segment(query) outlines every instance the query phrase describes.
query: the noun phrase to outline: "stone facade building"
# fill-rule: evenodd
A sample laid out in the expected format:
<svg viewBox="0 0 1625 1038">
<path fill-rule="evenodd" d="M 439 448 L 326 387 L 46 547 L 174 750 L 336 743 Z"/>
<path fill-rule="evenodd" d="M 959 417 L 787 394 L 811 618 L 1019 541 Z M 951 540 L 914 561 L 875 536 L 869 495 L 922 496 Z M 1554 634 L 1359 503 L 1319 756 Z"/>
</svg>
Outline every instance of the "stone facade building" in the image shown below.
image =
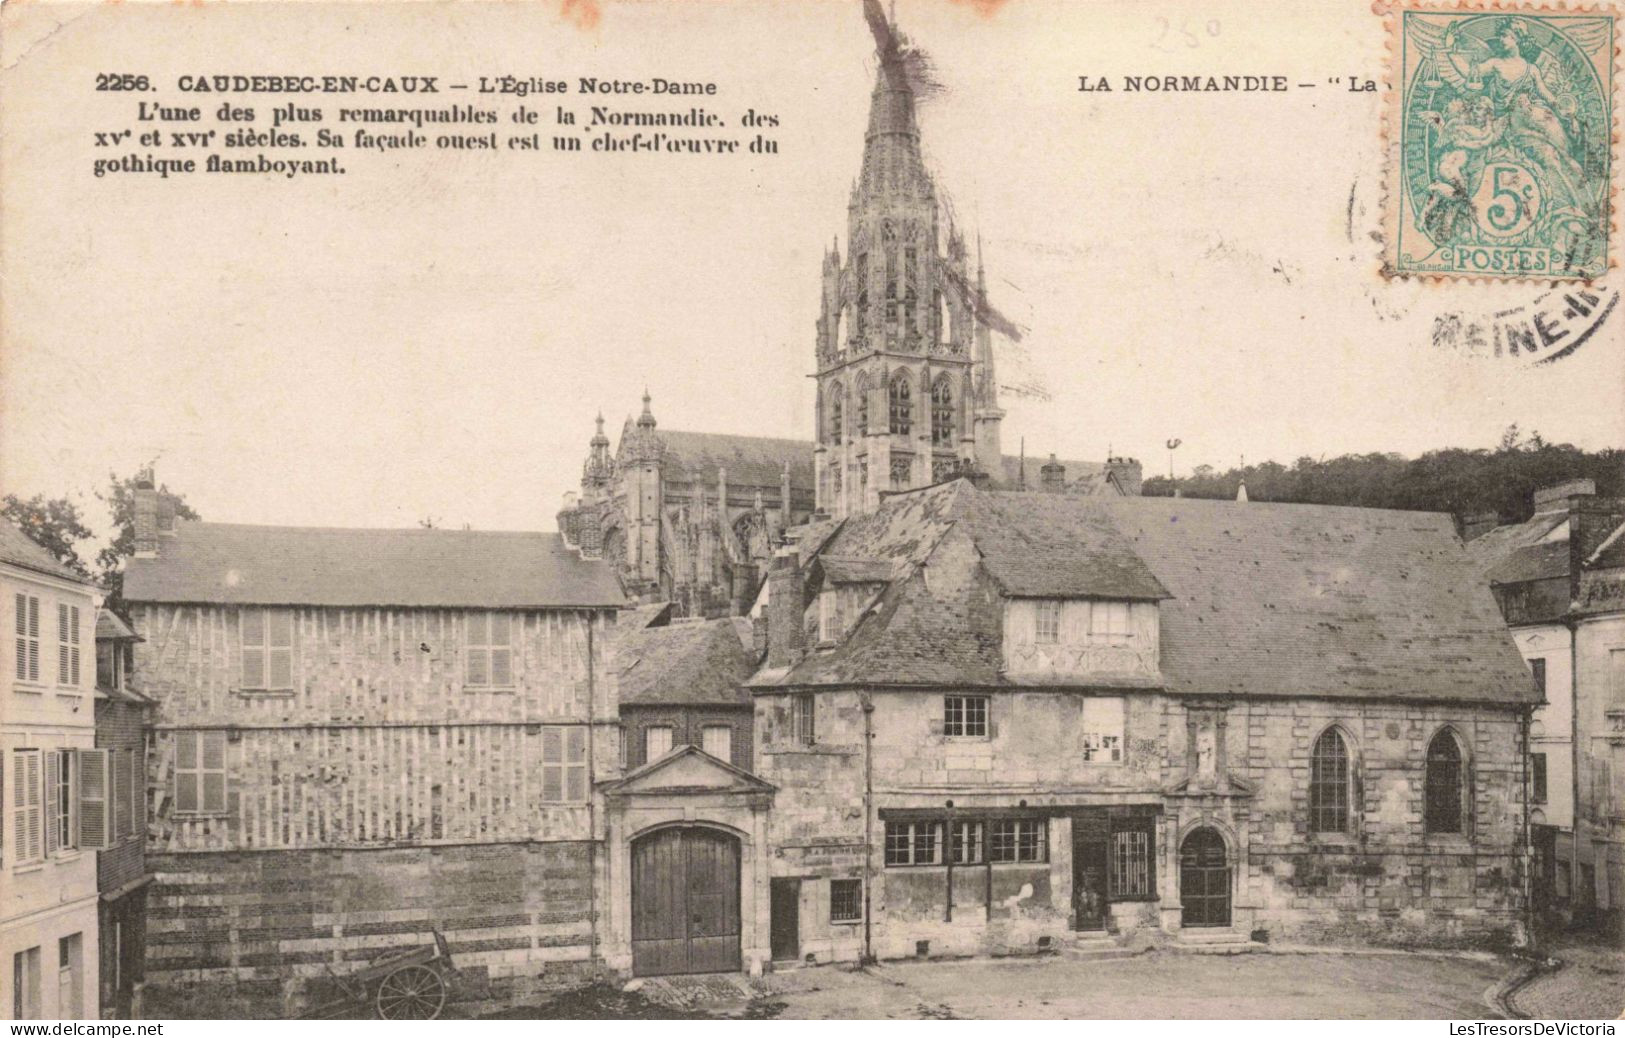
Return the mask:
<svg viewBox="0 0 1625 1038">
<path fill-rule="evenodd" d="M 1165 499 L 1087 498 L 987 492 L 961 481 L 889 497 L 872 513 L 810 530 L 776 557 L 769 585 L 767 658 L 750 684 L 757 697 L 757 776 L 777 789 L 769 820 L 773 957 L 820 960 L 1034 950 L 1083 934 L 1248 938 L 1455 943 L 1516 935 L 1523 921 L 1527 724 L 1538 695 L 1447 517 L 1357 509 Z"/>
<path fill-rule="evenodd" d="M 444 933 L 466 984 L 518 984 L 545 971 L 556 983 L 591 965 L 598 936 L 594 905 L 606 876 L 602 806 L 593 784 L 619 774 L 618 700 L 608 638 L 624 598 L 612 571 L 564 546 L 557 535 L 430 530 L 348 530 L 179 522 L 148 485 L 136 490 L 136 553 L 124 574 L 141 689 L 157 703 L 148 780 L 152 788 L 147 864 L 157 877 L 149 892 L 148 1000 L 172 1015 L 222 1011 L 191 999 L 233 998 L 231 1013 L 293 1013 L 308 1003 L 327 972 Z"/>
<path fill-rule="evenodd" d="M 1625 916 L 1625 500 L 1599 497 L 1591 480 L 1577 480 L 1544 489 L 1534 495 L 1534 516 L 1520 524 L 1497 525 L 1494 516 L 1466 523 L 1469 546 L 1547 703 L 1535 712 L 1531 737 L 1532 809 L 1536 904 L 1567 920 L 1600 922 L 1617 933 Z"/>
</svg>

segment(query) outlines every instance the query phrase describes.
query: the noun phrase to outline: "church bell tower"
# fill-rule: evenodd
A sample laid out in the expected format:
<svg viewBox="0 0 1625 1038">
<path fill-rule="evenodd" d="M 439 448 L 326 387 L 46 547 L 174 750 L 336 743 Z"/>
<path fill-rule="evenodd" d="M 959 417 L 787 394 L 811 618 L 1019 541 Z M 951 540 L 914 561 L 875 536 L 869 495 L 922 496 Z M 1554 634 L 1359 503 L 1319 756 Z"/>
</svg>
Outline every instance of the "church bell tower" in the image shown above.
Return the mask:
<svg viewBox="0 0 1625 1038">
<path fill-rule="evenodd" d="M 912 489 L 949 479 L 973 465 L 997 473 L 1000 420 L 989 330 L 977 316 L 983 297 L 982 273 L 968 274 L 965 241 L 950 221 L 944 230 L 935 186 L 922 161 L 914 89 L 909 77 L 907 43 L 873 0 L 865 0 L 865 11 L 877 41 L 878 68 L 870 107 L 862 165 L 849 197 L 846 258 L 834 244 L 824 256 L 821 312 L 816 325 L 817 398 L 816 491 L 818 508 L 838 518 L 876 508 L 883 491 Z"/>
</svg>

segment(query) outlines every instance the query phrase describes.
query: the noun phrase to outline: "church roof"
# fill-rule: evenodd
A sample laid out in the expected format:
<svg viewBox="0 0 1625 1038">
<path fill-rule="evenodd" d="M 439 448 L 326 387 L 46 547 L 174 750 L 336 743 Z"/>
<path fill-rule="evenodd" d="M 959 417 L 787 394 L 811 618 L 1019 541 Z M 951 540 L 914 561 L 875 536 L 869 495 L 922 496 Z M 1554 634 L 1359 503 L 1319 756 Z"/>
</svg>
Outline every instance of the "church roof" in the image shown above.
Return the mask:
<svg viewBox="0 0 1625 1038">
<path fill-rule="evenodd" d="M 742 486 L 776 488 L 780 487 L 785 464 L 789 464 L 791 488 L 811 494 L 814 488 L 813 447 L 812 442 L 795 439 L 694 432 L 660 429 L 655 434 L 664 444 L 664 474 L 667 479 L 715 485 L 719 469 L 725 469 L 730 487 Z"/>
<path fill-rule="evenodd" d="M 1540 701 L 1487 586 L 1444 515 L 1339 507 L 1157 498 L 989 492 L 958 482 L 886 498 L 875 514 L 851 518 L 826 547 L 832 553 L 904 560 L 899 573 L 838 646 L 811 651 L 785 673 L 759 672 L 752 685 L 903 684 L 1018 685 L 1002 668 L 1002 614 L 998 594 L 1160 599 L 1160 679 L 1137 681 L 1185 694 L 1483 702 L 1524 705 Z M 969 579 L 958 574 L 959 558 L 939 551 L 966 535 L 979 563 Z M 1136 687 L 1133 679 L 1088 677 L 1080 684 Z"/>
<path fill-rule="evenodd" d="M 129 559 L 124 575 L 124 597 L 137 602 L 504 609 L 621 607 L 627 603 L 610 563 L 583 559 L 556 533 L 501 532 L 430 529 L 368 529 L 269 526 L 179 521 L 173 536 L 162 537 L 158 557 Z"/>
</svg>

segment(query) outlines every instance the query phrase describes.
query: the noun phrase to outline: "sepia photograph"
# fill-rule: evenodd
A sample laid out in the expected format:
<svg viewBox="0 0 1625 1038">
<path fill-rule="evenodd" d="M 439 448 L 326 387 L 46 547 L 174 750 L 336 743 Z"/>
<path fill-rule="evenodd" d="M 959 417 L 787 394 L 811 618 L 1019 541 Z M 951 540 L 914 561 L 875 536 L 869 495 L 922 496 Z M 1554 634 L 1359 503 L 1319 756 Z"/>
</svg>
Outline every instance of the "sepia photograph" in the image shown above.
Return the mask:
<svg viewBox="0 0 1625 1038">
<path fill-rule="evenodd" d="M 374 1021 L 700 1021 L 770 1029 L 790 1020 L 1149 1021 L 1159 1035 L 1199 1022 L 1286 1036 L 1290 1021 L 1385 1021 L 1409 1034 L 1609 1036 L 1625 1013 L 1625 315 L 1620 314 L 1622 8 L 1541 0 L 443 0 L 10 0 L 0 6 L 0 875 L 0 998 L 10 1035 L 202 1036 L 213 1020 L 376 1028 Z"/>
</svg>

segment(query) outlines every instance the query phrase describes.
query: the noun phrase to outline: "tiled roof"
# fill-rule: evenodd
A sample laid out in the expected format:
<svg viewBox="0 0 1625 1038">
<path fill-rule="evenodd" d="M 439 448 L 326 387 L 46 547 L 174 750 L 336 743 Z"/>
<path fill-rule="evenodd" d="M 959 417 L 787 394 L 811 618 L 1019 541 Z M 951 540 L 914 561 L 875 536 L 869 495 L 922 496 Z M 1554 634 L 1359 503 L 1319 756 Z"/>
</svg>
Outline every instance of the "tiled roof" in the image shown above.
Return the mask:
<svg viewBox="0 0 1625 1038">
<path fill-rule="evenodd" d="M 1569 518 L 1566 510 L 1538 513 L 1525 522 L 1499 526 L 1466 543 L 1467 554 L 1487 582 L 1495 584 L 1507 584 L 1568 575 L 1569 565 L 1567 540 L 1547 542 L 1546 538 L 1559 528 L 1567 525 Z"/>
<path fill-rule="evenodd" d="M 1064 531 L 1081 531 L 1133 576 L 1120 590 L 1135 589 L 1146 576 L 1169 597 L 1160 601 L 1161 682 L 1172 692 L 1208 695 L 1347 697 L 1416 701 L 1451 700 L 1530 704 L 1539 699 L 1485 582 L 1458 542 L 1448 516 L 1367 509 L 1157 498 L 987 493 L 962 482 L 889 499 L 877 514 L 853 520 L 829 543 L 828 551 L 855 555 L 847 536 L 885 530 L 884 544 L 913 544 L 911 573 L 894 581 L 837 648 L 812 652 L 785 674 L 760 673 L 753 684 L 888 683 L 1011 684 L 1000 669 L 1002 630 L 998 563 L 989 564 L 987 546 L 1026 574 L 1020 531 L 1056 529 L 1056 537 L 1032 546 L 1035 558 L 1065 542 Z M 961 536 L 969 538 L 983 562 L 968 579 L 952 576 L 952 562 L 936 556 Z M 1094 571 L 1080 561 L 1079 580 L 1093 579 Z M 1140 561 L 1136 568 L 1120 557 L 1125 548 Z M 907 522 L 886 513 L 906 510 Z M 908 503 L 932 493 L 937 500 Z"/>
<path fill-rule="evenodd" d="M 698 622 L 677 622 L 667 626 L 618 631 L 615 651 L 621 705 L 749 704 L 749 697 L 741 687 L 756 666 L 750 622 L 740 617 Z"/>
<path fill-rule="evenodd" d="M 814 488 L 813 443 L 802 440 L 657 429 L 655 434 L 664 444 L 664 473 L 667 479 L 698 482 L 713 488 L 716 484 L 719 469 L 725 469 L 730 486 L 780 487 L 784 466 L 789 463 L 792 489 L 811 494 Z"/>
<path fill-rule="evenodd" d="M 556 534 L 418 529 L 347 529 L 262 526 L 182 521 L 173 535 L 161 538 L 159 557 L 128 560 L 123 591 L 128 601 L 298 605 L 481 608 L 620 607 L 627 603 L 609 563 L 583 559 Z"/>
<path fill-rule="evenodd" d="M 894 566 L 889 560 L 822 554 L 816 559 L 826 581 L 837 584 L 883 583 L 890 580 Z"/>
<path fill-rule="evenodd" d="M 641 603 L 622 610 L 616 625 L 618 630 L 635 630 L 653 626 L 664 626 L 668 621 L 675 604 L 670 602 Z"/>
<path fill-rule="evenodd" d="M 1585 567 L 1591 569 L 1607 569 L 1625 567 L 1625 524 L 1621 524 L 1606 536 L 1584 563 Z"/>
<path fill-rule="evenodd" d="M 61 563 L 48 551 L 26 535 L 21 529 L 8 521 L 0 520 L 0 561 L 40 573 L 88 586 L 94 586 L 87 578 Z"/>
</svg>

